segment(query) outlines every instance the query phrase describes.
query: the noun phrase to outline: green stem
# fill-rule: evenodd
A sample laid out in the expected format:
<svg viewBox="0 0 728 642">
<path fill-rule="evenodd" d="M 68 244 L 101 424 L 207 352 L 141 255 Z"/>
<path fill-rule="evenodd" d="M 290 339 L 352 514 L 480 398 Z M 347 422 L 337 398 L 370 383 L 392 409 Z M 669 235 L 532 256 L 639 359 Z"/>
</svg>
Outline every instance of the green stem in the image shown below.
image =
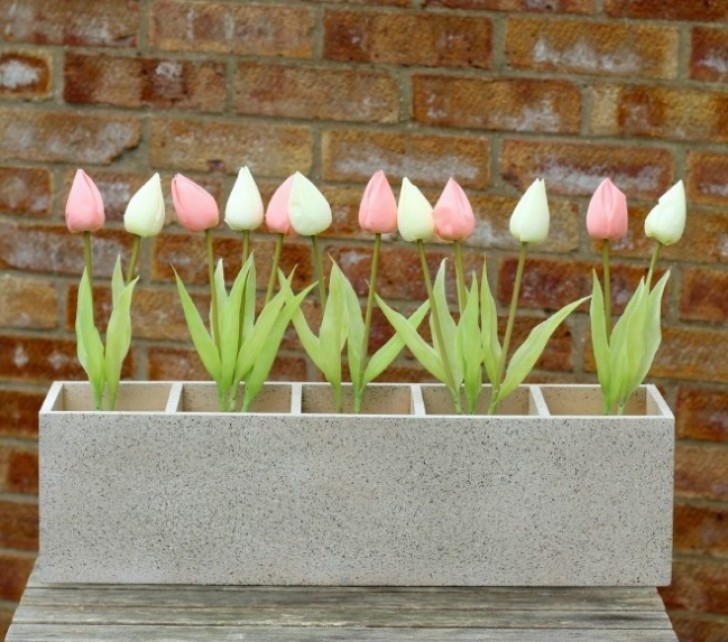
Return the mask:
<svg viewBox="0 0 728 642">
<path fill-rule="evenodd" d="M 281 232 L 276 237 L 276 243 L 274 253 L 273 262 L 267 288 L 264 305 L 268 303 L 271 300 L 277 276 L 284 236 Z"/>
<path fill-rule="evenodd" d="M 508 353 L 515 320 L 518 301 L 520 293 L 527 250 L 527 243 L 523 242 L 520 247 L 517 269 L 509 312 L 504 340 L 497 370 L 497 375 L 493 385 L 491 400 L 487 414 L 493 414 L 497 410 L 498 402 L 498 396 L 500 389 Z"/>
<path fill-rule="evenodd" d="M 358 414 L 360 412 L 365 385 L 364 378 L 368 360 L 368 350 L 371 326 L 378 274 L 378 270 L 380 258 L 381 240 L 381 233 L 376 233 L 374 243 L 369 284 L 369 289 L 365 314 L 364 329 L 364 334 L 362 342 L 361 360 L 359 377 L 360 387 L 355 391 L 354 402 L 354 412 Z"/>
<path fill-rule="evenodd" d="M 93 292 L 94 288 L 93 273 L 93 264 L 91 242 L 91 233 L 87 231 L 83 233 L 84 260 L 87 273 L 93 302 Z"/>
<path fill-rule="evenodd" d="M 214 277 L 214 258 L 213 241 L 211 229 L 205 230 L 205 237 L 207 252 L 208 271 L 209 285 L 211 293 L 211 318 L 213 337 L 214 341 L 219 353 L 220 349 L 220 337 L 218 315 L 218 307 L 217 294 Z"/>
<path fill-rule="evenodd" d="M 241 268 L 246 262 L 249 256 L 250 238 L 250 230 L 244 230 L 243 232 L 242 253 L 242 257 Z"/>
<path fill-rule="evenodd" d="M 325 309 L 326 303 L 326 288 L 324 280 L 324 275 L 323 264 L 317 235 L 313 235 L 311 238 L 313 247 L 314 261 L 314 267 L 316 278 L 318 282 L 320 302 L 321 304 L 322 314 Z"/>
<path fill-rule="evenodd" d="M 663 244 L 658 241 L 653 252 L 647 276 L 646 281 L 647 290 L 649 291 L 658 259 Z"/>
<path fill-rule="evenodd" d="M 439 321 L 433 288 L 425 253 L 424 245 L 422 240 L 417 240 L 417 246 L 422 268 L 423 274 L 431 309 L 430 313 L 434 330 L 438 344 L 441 348 L 441 356 L 446 378 L 446 384 L 451 393 L 456 413 L 461 414 L 460 390 L 456 388 L 453 373 L 449 361 L 442 331 Z"/>
<path fill-rule="evenodd" d="M 465 283 L 464 267 L 461 242 L 455 240 L 454 245 L 455 264 L 458 302 L 460 314 L 462 314 L 467 301 L 467 293 Z"/>
<path fill-rule="evenodd" d="M 133 239 L 131 253 L 126 278 L 126 284 L 130 283 L 134 277 L 138 260 L 141 238 L 140 236 L 135 234 Z"/>
<path fill-rule="evenodd" d="M 612 307 L 611 296 L 611 282 L 609 257 L 610 243 L 608 239 L 604 239 L 602 247 L 603 270 L 604 288 L 604 297 L 605 319 L 608 336 L 611 330 L 611 311 Z"/>
</svg>

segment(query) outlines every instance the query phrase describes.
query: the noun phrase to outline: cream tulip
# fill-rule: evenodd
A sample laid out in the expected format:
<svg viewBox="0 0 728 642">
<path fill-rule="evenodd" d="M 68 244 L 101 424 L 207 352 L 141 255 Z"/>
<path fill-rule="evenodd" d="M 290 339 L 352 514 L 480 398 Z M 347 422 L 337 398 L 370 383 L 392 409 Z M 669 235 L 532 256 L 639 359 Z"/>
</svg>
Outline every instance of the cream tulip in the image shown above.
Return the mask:
<svg viewBox="0 0 728 642">
<path fill-rule="evenodd" d="M 433 237 L 435 227 L 433 213 L 433 208 L 422 192 L 405 177 L 403 180 L 399 198 L 397 213 L 397 223 L 400 236 L 405 240 L 411 242 L 426 241 Z"/>
<path fill-rule="evenodd" d="M 332 224 L 332 213 L 330 205 L 323 195 L 309 179 L 299 172 L 295 172 L 288 203 L 288 212 L 291 225 L 298 234 L 304 236 L 315 236 L 326 230 Z"/>
<path fill-rule="evenodd" d="M 646 236 L 653 238 L 665 246 L 678 242 L 683 234 L 686 221 L 686 205 L 684 187 L 681 179 L 659 198 L 658 203 L 649 213 L 645 221 L 644 227 Z"/>
<path fill-rule="evenodd" d="M 260 193 L 251 173 L 247 167 L 240 168 L 240 170 L 225 207 L 225 222 L 233 231 L 251 231 L 256 229 L 262 224 L 264 216 L 264 205 Z"/>
<path fill-rule="evenodd" d="M 529 187 L 518 202 L 510 218 L 509 228 L 512 235 L 522 243 L 541 243 L 547 239 L 550 219 L 544 179 L 536 179 Z"/>
<path fill-rule="evenodd" d="M 131 198 L 128 203 L 123 218 L 125 230 L 130 233 L 145 238 L 158 235 L 165 223 L 165 206 L 159 173 L 155 173 Z"/>
</svg>

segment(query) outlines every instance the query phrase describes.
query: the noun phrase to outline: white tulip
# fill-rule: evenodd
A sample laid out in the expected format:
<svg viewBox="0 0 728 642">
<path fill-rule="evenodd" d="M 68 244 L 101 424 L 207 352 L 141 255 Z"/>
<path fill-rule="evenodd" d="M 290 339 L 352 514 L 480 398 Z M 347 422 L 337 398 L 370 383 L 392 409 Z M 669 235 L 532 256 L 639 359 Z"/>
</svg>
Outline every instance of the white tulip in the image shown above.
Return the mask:
<svg viewBox="0 0 728 642">
<path fill-rule="evenodd" d="M 332 224 L 332 210 L 327 200 L 311 181 L 297 171 L 294 176 L 288 203 L 288 209 L 290 222 L 293 228 L 300 236 L 315 236 L 327 229 Z"/>
<path fill-rule="evenodd" d="M 397 214 L 397 224 L 400 236 L 408 242 L 427 241 L 433 237 L 435 226 L 433 214 L 433 208 L 422 192 L 405 177 L 403 180 L 398 203 Z"/>
<path fill-rule="evenodd" d="M 511 215 L 509 227 L 511 234 L 519 241 L 523 243 L 541 243 L 547 239 L 549 228 L 550 218 L 545 186 L 543 179 L 536 179 L 529 187 L 520 199 Z"/>
<path fill-rule="evenodd" d="M 131 198 L 126 208 L 123 219 L 125 230 L 130 233 L 143 237 L 149 237 L 157 235 L 165 224 L 165 206 L 159 173 L 155 173 Z"/>
<path fill-rule="evenodd" d="M 683 183 L 681 179 L 658 199 L 658 203 L 649 213 L 645 221 L 644 227 L 646 236 L 655 239 L 664 245 L 669 245 L 678 242 L 683 234 L 686 221 L 686 203 Z"/>
<path fill-rule="evenodd" d="M 229 196 L 225 210 L 225 221 L 232 231 L 253 231 L 262 224 L 264 216 L 264 205 L 258 188 L 248 168 L 242 167 Z"/>
</svg>

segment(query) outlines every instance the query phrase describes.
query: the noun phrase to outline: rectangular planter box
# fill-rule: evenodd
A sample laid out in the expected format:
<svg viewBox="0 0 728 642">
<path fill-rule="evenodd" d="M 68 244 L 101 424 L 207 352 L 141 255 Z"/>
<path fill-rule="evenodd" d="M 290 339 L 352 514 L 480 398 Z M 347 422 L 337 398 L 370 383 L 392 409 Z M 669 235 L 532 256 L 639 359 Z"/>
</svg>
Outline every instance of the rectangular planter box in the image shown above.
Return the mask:
<svg viewBox="0 0 728 642">
<path fill-rule="evenodd" d="M 42 582 L 157 583 L 283 585 L 664 585 L 670 582 L 672 527 L 674 418 L 655 386 L 643 386 L 624 417 L 601 417 L 598 387 L 528 385 L 516 391 L 497 416 L 452 416 L 445 388 L 434 385 L 372 385 L 363 415 L 330 413 L 330 390 L 325 384 L 268 384 L 250 414 L 216 413 L 214 386 L 200 383 L 124 383 L 117 412 L 93 412 L 87 384 L 55 383 L 40 413 L 40 553 L 37 568 Z"/>
</svg>

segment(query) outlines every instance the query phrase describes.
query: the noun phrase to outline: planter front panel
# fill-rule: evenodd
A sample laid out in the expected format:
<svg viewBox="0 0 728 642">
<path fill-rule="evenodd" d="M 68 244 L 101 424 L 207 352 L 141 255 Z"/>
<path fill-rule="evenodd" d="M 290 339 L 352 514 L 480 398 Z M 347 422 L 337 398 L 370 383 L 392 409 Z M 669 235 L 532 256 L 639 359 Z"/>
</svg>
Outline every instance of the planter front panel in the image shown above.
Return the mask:
<svg viewBox="0 0 728 642">
<path fill-rule="evenodd" d="M 290 415 L 222 415 L 214 413 L 52 413 L 41 415 L 41 548 L 38 567 L 43 582 L 410 585 L 662 585 L 670 581 L 672 494 L 673 420 L 660 417 L 603 418 L 585 417 L 457 417 Z"/>
</svg>

